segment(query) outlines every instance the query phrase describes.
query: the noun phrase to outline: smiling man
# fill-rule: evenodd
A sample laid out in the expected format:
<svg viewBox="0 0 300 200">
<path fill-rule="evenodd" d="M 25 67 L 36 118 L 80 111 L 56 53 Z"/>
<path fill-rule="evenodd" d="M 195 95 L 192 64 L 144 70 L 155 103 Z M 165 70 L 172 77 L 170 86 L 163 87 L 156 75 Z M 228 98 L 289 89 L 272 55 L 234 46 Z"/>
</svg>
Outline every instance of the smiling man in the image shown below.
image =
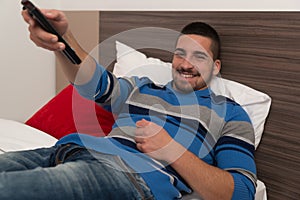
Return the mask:
<svg viewBox="0 0 300 200">
<path fill-rule="evenodd" d="M 219 57 L 220 41 L 217 33 L 210 25 L 200 22 L 191 23 L 184 27 L 178 39 L 173 59 L 173 80 L 164 86 L 156 85 L 148 78 L 131 77 L 127 78 L 117 78 L 105 69 L 83 50 L 72 35 L 68 27 L 68 22 L 63 12 L 55 10 L 41 10 L 78 54 L 83 62 L 79 65 L 74 65 L 61 54 L 65 46 L 57 41 L 57 37 L 41 29 L 26 11 L 22 12 L 24 19 L 29 25 L 30 37 L 34 43 L 41 47 L 54 51 L 62 66 L 66 76 L 74 85 L 82 96 L 93 100 L 118 116 L 111 132 L 107 137 L 100 138 L 78 133 L 70 134 L 59 140 L 55 146 L 48 148 L 0 154 L 0 199 L 156 199 L 177 199 L 195 190 L 203 199 L 253 199 L 255 194 L 256 172 L 254 158 L 254 133 L 249 117 L 238 104 L 224 97 L 215 95 L 209 88 L 210 80 L 218 74 L 221 67 Z"/>
<path fill-rule="evenodd" d="M 221 63 L 219 59 L 212 60 L 213 56 L 212 48 L 214 41 L 207 37 L 199 35 L 193 34 L 184 34 L 178 39 L 176 48 L 173 59 L 172 65 L 174 70 L 173 72 L 174 86 L 177 90 L 181 91 L 190 92 L 195 90 L 199 90 L 207 88 L 212 78 L 218 74 L 221 67 Z"/>
</svg>

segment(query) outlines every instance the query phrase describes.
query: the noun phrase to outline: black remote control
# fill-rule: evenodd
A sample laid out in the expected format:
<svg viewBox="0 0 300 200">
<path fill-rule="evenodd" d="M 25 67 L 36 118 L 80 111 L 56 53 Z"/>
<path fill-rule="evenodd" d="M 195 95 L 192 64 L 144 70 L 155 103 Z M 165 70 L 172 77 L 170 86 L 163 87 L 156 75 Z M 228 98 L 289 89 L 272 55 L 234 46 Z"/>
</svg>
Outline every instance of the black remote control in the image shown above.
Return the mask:
<svg viewBox="0 0 300 200">
<path fill-rule="evenodd" d="M 28 11 L 32 18 L 36 20 L 44 30 L 50 33 L 54 34 L 58 37 L 58 41 L 64 43 L 65 45 L 65 49 L 63 50 L 63 54 L 74 64 L 79 64 L 81 63 L 81 59 L 79 58 L 75 52 L 70 46 L 55 29 L 49 22 L 36 6 L 31 2 L 28 0 L 22 0 L 21 3 L 24 7 L 22 8 L 25 9 Z"/>
</svg>

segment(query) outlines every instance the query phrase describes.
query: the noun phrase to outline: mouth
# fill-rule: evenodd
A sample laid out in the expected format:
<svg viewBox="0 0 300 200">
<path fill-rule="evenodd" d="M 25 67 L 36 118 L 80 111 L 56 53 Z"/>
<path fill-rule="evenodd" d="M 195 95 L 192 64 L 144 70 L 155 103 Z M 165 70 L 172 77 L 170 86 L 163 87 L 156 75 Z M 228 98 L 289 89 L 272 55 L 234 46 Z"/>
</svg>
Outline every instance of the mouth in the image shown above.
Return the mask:
<svg viewBox="0 0 300 200">
<path fill-rule="evenodd" d="M 192 78 L 201 76 L 202 75 L 198 73 L 186 72 L 188 71 L 177 70 L 178 75 L 183 78 L 186 79 L 191 79 Z"/>
</svg>

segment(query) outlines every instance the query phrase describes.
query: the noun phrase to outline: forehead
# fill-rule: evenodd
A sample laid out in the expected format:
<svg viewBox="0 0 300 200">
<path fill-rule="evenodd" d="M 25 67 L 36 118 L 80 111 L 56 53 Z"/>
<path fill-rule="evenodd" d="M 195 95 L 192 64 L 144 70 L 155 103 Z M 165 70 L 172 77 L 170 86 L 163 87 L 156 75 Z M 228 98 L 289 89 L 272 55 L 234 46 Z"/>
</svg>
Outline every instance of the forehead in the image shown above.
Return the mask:
<svg viewBox="0 0 300 200">
<path fill-rule="evenodd" d="M 191 34 L 189 35 L 181 35 L 178 39 L 176 46 L 176 48 L 181 48 L 187 51 L 205 51 L 210 55 L 212 55 L 211 48 L 210 49 L 212 42 L 210 38 L 198 35 Z"/>
</svg>

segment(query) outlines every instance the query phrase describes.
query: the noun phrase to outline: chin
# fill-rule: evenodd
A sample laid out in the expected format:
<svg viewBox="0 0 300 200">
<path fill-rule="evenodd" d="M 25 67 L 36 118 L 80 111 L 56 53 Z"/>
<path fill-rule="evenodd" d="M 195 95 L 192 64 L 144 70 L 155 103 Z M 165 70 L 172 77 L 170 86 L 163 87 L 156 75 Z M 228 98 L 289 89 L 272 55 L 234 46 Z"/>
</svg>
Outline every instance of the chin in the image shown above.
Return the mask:
<svg viewBox="0 0 300 200">
<path fill-rule="evenodd" d="M 189 93 L 194 91 L 194 89 L 190 83 L 181 81 L 174 81 L 173 84 L 174 84 L 174 88 L 178 91 L 184 93 Z"/>
</svg>

